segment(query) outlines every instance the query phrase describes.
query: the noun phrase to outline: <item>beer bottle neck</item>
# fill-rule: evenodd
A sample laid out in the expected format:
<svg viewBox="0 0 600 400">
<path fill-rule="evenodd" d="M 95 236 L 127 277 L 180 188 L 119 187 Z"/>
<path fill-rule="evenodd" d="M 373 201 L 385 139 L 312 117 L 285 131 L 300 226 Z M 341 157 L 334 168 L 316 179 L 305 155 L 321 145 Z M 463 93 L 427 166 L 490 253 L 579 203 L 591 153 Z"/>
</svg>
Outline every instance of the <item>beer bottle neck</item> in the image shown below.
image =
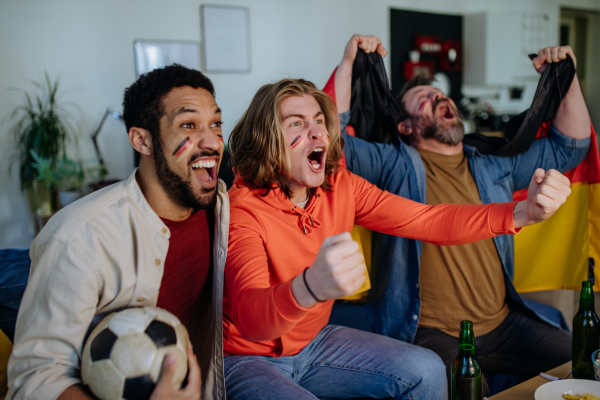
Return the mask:
<svg viewBox="0 0 600 400">
<path fill-rule="evenodd" d="M 587 282 L 584 282 L 580 295 L 580 302 L 579 311 L 595 311 L 594 296 L 591 284 Z"/>
<path fill-rule="evenodd" d="M 459 355 L 463 357 L 467 357 L 474 356 L 474 345 L 468 344 L 459 344 Z"/>
<path fill-rule="evenodd" d="M 474 335 L 471 322 L 464 321 L 461 326 L 459 337 L 459 355 L 464 357 L 473 356 L 474 354 Z"/>
</svg>

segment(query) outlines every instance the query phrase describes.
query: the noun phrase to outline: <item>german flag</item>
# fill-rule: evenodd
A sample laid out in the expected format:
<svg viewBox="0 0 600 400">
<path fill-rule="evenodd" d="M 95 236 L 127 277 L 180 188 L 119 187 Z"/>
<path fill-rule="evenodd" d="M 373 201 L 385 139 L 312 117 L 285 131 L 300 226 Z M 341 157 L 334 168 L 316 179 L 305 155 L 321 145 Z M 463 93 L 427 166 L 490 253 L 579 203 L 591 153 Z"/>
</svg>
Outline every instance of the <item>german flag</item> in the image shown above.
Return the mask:
<svg viewBox="0 0 600 400">
<path fill-rule="evenodd" d="M 587 280 L 592 258 L 597 265 L 600 261 L 600 164 L 597 144 L 593 126 L 590 148 L 586 158 L 576 167 L 564 174 L 570 179 L 572 192 L 563 206 L 549 219 L 541 223 L 523 228 L 522 232 L 515 236 L 515 253 L 514 284 L 518 292 L 561 289 L 580 289 L 582 280 Z M 527 189 L 514 192 L 514 200 L 525 200 L 527 196 Z M 551 123 L 544 123 L 538 133 L 538 138 L 544 137 L 549 130 Z M 600 291 L 600 283 L 596 278 L 593 290 Z"/>
</svg>

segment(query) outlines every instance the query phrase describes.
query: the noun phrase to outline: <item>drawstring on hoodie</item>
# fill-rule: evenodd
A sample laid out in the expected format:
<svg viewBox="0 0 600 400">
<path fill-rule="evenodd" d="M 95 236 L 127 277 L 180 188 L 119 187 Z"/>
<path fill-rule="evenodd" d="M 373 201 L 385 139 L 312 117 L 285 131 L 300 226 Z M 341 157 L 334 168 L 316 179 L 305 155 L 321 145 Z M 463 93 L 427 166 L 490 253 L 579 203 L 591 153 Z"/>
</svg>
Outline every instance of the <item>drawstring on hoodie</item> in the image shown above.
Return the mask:
<svg viewBox="0 0 600 400">
<path fill-rule="evenodd" d="M 292 210 L 293 211 L 300 215 L 300 219 L 299 224 L 305 235 L 307 235 L 311 233 L 313 229 L 311 228 L 318 228 L 322 226 L 319 220 L 315 218 L 304 209 L 300 207 L 294 206 L 293 205 Z M 310 225 L 307 223 L 310 219 Z M 320 197 L 318 193 L 316 197 Z"/>
</svg>

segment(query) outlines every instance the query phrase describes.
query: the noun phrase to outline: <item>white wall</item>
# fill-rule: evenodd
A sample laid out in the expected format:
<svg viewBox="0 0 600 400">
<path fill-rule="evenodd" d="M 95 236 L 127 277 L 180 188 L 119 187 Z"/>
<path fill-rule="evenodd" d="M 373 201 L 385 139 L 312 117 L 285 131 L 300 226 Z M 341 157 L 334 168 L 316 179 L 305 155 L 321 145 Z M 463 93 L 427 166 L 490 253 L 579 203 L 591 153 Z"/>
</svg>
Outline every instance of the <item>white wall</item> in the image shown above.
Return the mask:
<svg viewBox="0 0 600 400">
<path fill-rule="evenodd" d="M 134 39 L 200 40 L 199 1 L 189 0 L 0 0 L 0 127 L 0 248 L 29 246 L 34 234 L 33 222 L 24 196 L 20 193 L 16 167 L 10 175 L 8 171 L 15 145 L 8 132 L 10 124 L 6 118 L 20 101 L 18 94 L 6 90 L 8 86 L 27 87 L 26 79 L 42 79 L 44 69 L 53 77 L 60 75 L 62 88 L 71 90 L 63 97 L 78 104 L 77 118 L 80 154 L 84 159 L 93 157 L 93 149 L 88 136 L 99 121 L 107 105 L 120 112 L 123 90 L 135 80 L 133 45 Z M 346 42 L 353 33 L 358 32 L 378 35 L 389 45 L 389 7 L 432 12 L 461 14 L 488 10 L 543 11 L 549 14 L 558 41 L 559 5 L 600 10 L 600 0 L 422 0 L 418 2 L 411 0 L 253 0 L 210 0 L 209 4 L 245 5 L 250 9 L 252 72 L 244 74 L 209 74 L 216 88 L 218 102 L 223 111 L 224 131 L 226 137 L 260 85 L 286 77 L 302 77 L 322 86 L 340 59 Z M 108 120 L 102 133 L 102 143 L 110 148 L 104 149 L 114 177 L 125 178 L 131 171 L 131 154 L 123 126 L 117 120 Z"/>
</svg>

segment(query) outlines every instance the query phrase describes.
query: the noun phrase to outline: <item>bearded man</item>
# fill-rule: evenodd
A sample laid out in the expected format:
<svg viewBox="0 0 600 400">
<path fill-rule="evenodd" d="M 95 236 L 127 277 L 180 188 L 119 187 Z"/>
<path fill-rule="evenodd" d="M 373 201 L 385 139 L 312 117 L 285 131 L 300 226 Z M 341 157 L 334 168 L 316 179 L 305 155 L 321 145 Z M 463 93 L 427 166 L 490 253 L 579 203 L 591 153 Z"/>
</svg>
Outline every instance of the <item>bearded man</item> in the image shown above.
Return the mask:
<svg viewBox="0 0 600 400">
<path fill-rule="evenodd" d="M 185 389 L 173 388 L 170 383 L 176 367 L 174 356 L 166 356 L 160 380 L 152 393 L 152 399 L 200 399 L 225 399 L 222 365 L 222 317 L 221 312 L 223 271 L 227 249 L 229 206 L 225 184 L 216 179 L 224 147 L 221 130 L 221 112 L 215 100 L 213 84 L 201 73 L 175 64 L 143 75 L 125 91 L 123 115 L 132 147 L 140 154 L 140 165 L 127 180 L 87 196 L 57 213 L 35 239 L 30 251 L 32 263 L 30 277 L 18 315 L 13 353 L 9 362 L 9 399 L 90 399 L 94 397 L 81 385 L 79 363 L 86 334 L 95 317 L 123 308 L 149 306 L 162 307 L 175 315 L 187 326 L 194 349 L 200 360 L 188 348 L 189 380 Z"/>
<path fill-rule="evenodd" d="M 511 279 L 514 263 L 513 236 L 504 235 L 469 244 L 454 246 L 442 246 L 374 232 L 372 284 L 368 305 L 376 332 L 431 349 L 441 357 L 449 370 L 457 352 L 460 320 L 473 321 L 478 361 L 484 371 L 517 374 L 525 380 L 571 359 L 571 335 L 547 317 L 534 311 L 516 292 Z M 527 152 L 509 158 L 483 154 L 462 142 L 464 131 L 460 114 L 454 102 L 431 84 L 431 79 L 417 77 L 407 82 L 398 97 L 403 117 L 398 126 L 400 139 L 391 144 L 370 143 L 343 133 L 346 141 L 345 158 L 348 169 L 384 190 L 430 205 L 442 203 L 477 204 L 510 201 L 514 191 L 526 188 L 535 168 L 555 168 L 562 172 L 572 169 L 584 159 L 590 142 L 591 128 L 590 119 L 576 75 L 563 100 L 546 137 L 535 141 Z M 343 129 L 349 120 L 352 67 L 358 48 L 385 56 L 387 52 L 377 37 L 354 35 L 347 45 L 343 59 L 327 86 L 336 88 L 330 95 L 336 99 Z M 540 74 L 551 63 L 563 60 L 569 55 L 577 62 L 570 46 L 542 48 L 532 64 Z"/>
</svg>

